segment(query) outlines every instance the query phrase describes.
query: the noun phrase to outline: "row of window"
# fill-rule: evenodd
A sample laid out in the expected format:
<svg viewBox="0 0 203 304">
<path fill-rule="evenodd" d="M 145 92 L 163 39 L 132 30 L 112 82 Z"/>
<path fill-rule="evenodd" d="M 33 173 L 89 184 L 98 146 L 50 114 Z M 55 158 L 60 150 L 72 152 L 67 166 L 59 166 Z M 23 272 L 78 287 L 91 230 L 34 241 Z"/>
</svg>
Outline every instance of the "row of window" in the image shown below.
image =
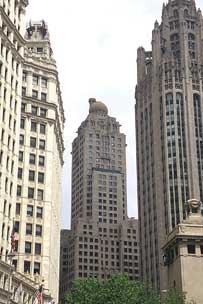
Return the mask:
<svg viewBox="0 0 203 304">
<path fill-rule="evenodd" d="M 32 90 L 32 98 L 39 99 L 39 92 L 36 90 Z M 46 102 L 47 100 L 47 94 L 43 92 L 42 91 L 40 97 L 41 101 Z M 22 87 L 22 95 L 23 97 L 27 96 L 27 91 L 25 87 Z"/>
<path fill-rule="evenodd" d="M 47 88 L 47 79 L 34 74 L 32 77 L 32 84 L 35 85 L 40 85 L 40 83 L 43 88 Z M 27 72 L 25 71 L 23 71 L 22 79 L 25 83 L 27 80 Z"/>
<path fill-rule="evenodd" d="M 29 170 L 29 178 L 28 176 L 29 181 L 34 182 L 36 178 L 36 172 L 33 170 Z M 38 183 L 44 183 L 44 173 L 42 172 L 38 172 Z M 18 179 L 22 179 L 23 175 L 23 170 L 22 168 L 18 168 Z"/>
<path fill-rule="evenodd" d="M 36 116 L 40 116 L 41 117 L 46 118 L 47 114 L 47 109 L 41 108 L 42 107 L 33 106 L 32 105 L 31 110 L 32 115 Z M 27 109 L 26 103 L 22 103 L 21 106 L 21 112 L 24 113 L 26 112 L 26 107 Z"/>
<path fill-rule="evenodd" d="M 46 132 L 46 125 L 44 124 L 38 124 L 37 122 L 33 121 L 31 121 L 31 125 L 30 129 L 32 132 L 36 132 L 38 131 L 38 127 L 39 125 L 39 130 L 40 134 L 45 134 Z M 26 119 L 22 118 L 21 120 L 20 127 L 21 129 L 25 129 L 25 127 Z"/>
<path fill-rule="evenodd" d="M 36 154 L 31 153 L 29 156 L 29 164 L 32 165 L 36 165 L 36 162 L 37 158 Z M 38 164 L 40 167 L 44 167 L 45 165 L 45 157 L 41 155 L 39 155 L 38 158 Z M 23 162 L 24 158 L 24 153 L 23 151 L 19 151 L 19 162 Z"/>
<path fill-rule="evenodd" d="M 38 142 L 38 148 L 41 150 L 45 150 L 46 142 L 44 139 L 39 139 Z M 30 147 L 33 148 L 37 148 L 37 138 L 35 137 L 30 137 Z M 22 134 L 20 134 L 19 140 L 19 144 L 22 145 L 24 145 L 25 141 L 25 136 Z"/>
<path fill-rule="evenodd" d="M 27 205 L 27 209 L 26 213 L 28 217 L 33 217 L 34 215 L 34 206 L 32 205 Z M 37 218 L 42 219 L 43 215 L 43 209 L 42 207 L 38 207 L 37 205 L 36 209 L 35 214 Z M 19 216 L 21 213 L 21 205 L 20 203 L 16 203 L 16 216 Z"/>
<path fill-rule="evenodd" d="M 29 187 L 28 188 L 28 193 L 27 195 L 29 199 L 33 199 L 42 200 L 44 199 L 44 190 L 40 189 L 37 189 L 37 195 L 35 198 L 35 188 Z M 22 196 L 22 187 L 21 185 L 17 185 L 17 195 L 18 197 Z"/>
</svg>

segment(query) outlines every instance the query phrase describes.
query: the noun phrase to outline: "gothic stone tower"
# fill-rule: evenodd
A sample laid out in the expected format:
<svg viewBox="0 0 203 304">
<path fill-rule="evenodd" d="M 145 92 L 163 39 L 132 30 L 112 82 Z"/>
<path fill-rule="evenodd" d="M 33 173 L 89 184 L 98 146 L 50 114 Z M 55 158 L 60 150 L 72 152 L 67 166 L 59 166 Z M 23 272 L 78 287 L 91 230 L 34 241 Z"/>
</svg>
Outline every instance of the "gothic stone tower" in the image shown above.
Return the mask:
<svg viewBox="0 0 203 304">
<path fill-rule="evenodd" d="M 144 280 L 149 280 L 156 288 L 166 289 L 166 276 L 162 261 L 162 253 L 161 249 L 167 234 L 186 217 L 185 202 L 192 198 L 203 201 L 203 87 L 203 21 L 201 11 L 196 9 L 195 0 L 171 0 L 163 7 L 161 24 L 155 23 L 152 35 L 152 51 L 146 52 L 142 47 L 138 49 L 137 66 L 138 75 L 136 93 L 136 125 L 137 147 L 138 179 L 138 193 L 140 228 L 141 256 L 141 275 Z"/>
</svg>

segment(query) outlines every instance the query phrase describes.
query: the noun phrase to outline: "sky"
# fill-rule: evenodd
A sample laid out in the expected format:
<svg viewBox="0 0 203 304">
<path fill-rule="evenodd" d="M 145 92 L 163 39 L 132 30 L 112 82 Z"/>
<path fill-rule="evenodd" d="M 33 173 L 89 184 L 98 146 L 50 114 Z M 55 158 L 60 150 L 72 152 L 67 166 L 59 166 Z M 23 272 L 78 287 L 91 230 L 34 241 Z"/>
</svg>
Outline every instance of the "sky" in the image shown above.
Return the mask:
<svg viewBox="0 0 203 304">
<path fill-rule="evenodd" d="M 31 19 L 35 21 L 44 19 L 48 24 L 54 56 L 57 62 L 66 118 L 66 124 L 64 134 L 65 148 L 64 159 L 65 163 L 63 173 L 63 194 L 61 220 L 61 228 L 70 228 L 71 200 L 71 144 L 76 135 L 77 128 L 87 116 L 89 107 L 88 100 L 91 96 L 105 103 L 109 110 L 109 115 L 117 118 L 122 126 L 121 131 L 127 135 L 127 166 L 128 200 L 128 216 L 138 218 L 137 205 L 135 126 L 134 109 L 135 101 L 134 96 L 137 74 L 136 67 L 137 47 L 142 46 L 147 50 L 151 50 L 151 34 L 156 18 L 160 23 L 163 0 L 57 0 L 29 0 L 29 5 L 27 9 L 27 22 Z M 203 8 L 200 0 L 196 0 L 197 6 Z"/>
</svg>

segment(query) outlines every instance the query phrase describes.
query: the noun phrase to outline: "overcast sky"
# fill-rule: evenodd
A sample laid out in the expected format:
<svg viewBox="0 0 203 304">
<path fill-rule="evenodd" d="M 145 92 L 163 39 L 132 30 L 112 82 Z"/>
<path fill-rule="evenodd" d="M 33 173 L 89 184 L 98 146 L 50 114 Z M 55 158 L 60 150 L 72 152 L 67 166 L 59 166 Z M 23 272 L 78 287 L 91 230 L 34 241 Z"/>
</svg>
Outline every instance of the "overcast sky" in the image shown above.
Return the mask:
<svg viewBox="0 0 203 304">
<path fill-rule="evenodd" d="M 136 55 L 138 46 L 143 46 L 147 49 L 151 49 L 151 32 L 156 19 L 160 21 L 163 1 L 157 0 L 57 0 L 29 0 L 30 4 L 27 10 L 27 21 L 44 19 L 48 24 L 51 37 L 51 41 L 58 67 L 66 117 L 65 140 L 65 161 L 63 183 L 62 228 L 69 227 L 70 219 L 71 175 L 71 144 L 76 135 L 77 128 L 88 114 L 88 98 L 93 97 L 104 102 L 108 107 L 110 116 L 116 117 L 122 126 L 122 130 L 127 136 L 128 207 L 129 216 L 137 217 L 136 170 L 135 124 L 134 117 L 134 90 L 136 83 Z M 197 6 L 200 7 L 200 0 L 196 0 Z"/>
</svg>

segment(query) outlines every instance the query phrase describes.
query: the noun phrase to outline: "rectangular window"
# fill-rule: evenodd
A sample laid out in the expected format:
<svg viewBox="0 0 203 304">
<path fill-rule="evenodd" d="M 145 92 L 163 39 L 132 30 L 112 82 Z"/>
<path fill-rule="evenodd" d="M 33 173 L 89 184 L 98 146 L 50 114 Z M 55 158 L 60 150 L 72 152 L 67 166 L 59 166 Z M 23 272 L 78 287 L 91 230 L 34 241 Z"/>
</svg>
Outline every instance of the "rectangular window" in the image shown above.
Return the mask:
<svg viewBox="0 0 203 304">
<path fill-rule="evenodd" d="M 19 151 L 19 159 L 18 157 L 19 162 L 23 162 L 23 151 Z"/>
<path fill-rule="evenodd" d="M 18 179 L 22 179 L 22 170 L 23 172 L 22 168 L 18 168 Z"/>
<path fill-rule="evenodd" d="M 35 165 L 36 161 L 36 155 L 34 154 L 30 154 L 29 161 L 29 163 Z"/>
<path fill-rule="evenodd" d="M 37 75 L 33 75 L 33 82 L 32 80 L 33 85 L 38 85 L 39 81 L 39 77 Z"/>
<path fill-rule="evenodd" d="M 36 273 L 40 274 L 40 263 L 36 262 L 34 262 L 34 274 L 38 274 Z"/>
<path fill-rule="evenodd" d="M 16 215 L 20 215 L 21 211 L 21 204 L 20 203 L 16 203 Z"/>
<path fill-rule="evenodd" d="M 43 200 L 44 191 L 42 189 L 38 189 L 37 192 L 37 199 L 39 200 Z"/>
<path fill-rule="evenodd" d="M 40 139 L 39 142 L 39 149 L 44 150 L 45 150 L 45 140 Z"/>
<path fill-rule="evenodd" d="M 19 144 L 22 145 L 24 145 L 24 135 L 20 134 L 19 140 Z"/>
<path fill-rule="evenodd" d="M 33 215 L 33 206 L 31 205 L 27 205 L 27 216 L 32 217 Z"/>
<path fill-rule="evenodd" d="M 22 187 L 19 185 L 17 185 L 17 196 L 21 196 L 22 191 Z"/>
<path fill-rule="evenodd" d="M 46 132 L 46 125 L 42 124 L 40 124 L 40 132 L 41 134 L 45 134 Z"/>
<path fill-rule="evenodd" d="M 14 224 L 14 231 L 17 233 L 19 233 L 19 225 L 20 227 L 19 221 L 15 221 Z"/>
<path fill-rule="evenodd" d="M 30 147 L 35 148 L 36 146 L 36 138 L 34 137 L 30 137 Z"/>
<path fill-rule="evenodd" d="M 36 225 L 36 236 L 37 236 L 41 237 L 42 235 L 42 226 L 40 225 Z"/>
<path fill-rule="evenodd" d="M 21 111 L 23 114 L 26 110 L 26 105 L 27 104 L 23 103 L 21 105 Z"/>
<path fill-rule="evenodd" d="M 24 273 L 30 273 L 30 261 L 24 261 Z"/>
<path fill-rule="evenodd" d="M 43 88 L 47 88 L 47 79 L 46 78 L 42 78 L 41 81 L 41 85 Z"/>
<path fill-rule="evenodd" d="M 33 105 L 31 109 L 32 115 L 33 115 L 37 116 L 38 112 L 37 114 L 38 111 L 38 108 L 34 106 Z"/>
<path fill-rule="evenodd" d="M 40 172 L 38 174 L 38 182 L 40 183 L 44 183 L 44 173 Z"/>
<path fill-rule="evenodd" d="M 200 250 L 202 256 L 203 254 L 203 244 L 200 244 Z"/>
<path fill-rule="evenodd" d="M 26 223 L 26 235 L 32 235 L 32 224 L 28 223 Z"/>
<path fill-rule="evenodd" d="M 44 101 L 44 103 L 47 99 L 47 94 L 45 93 L 41 93 L 41 101 Z"/>
<path fill-rule="evenodd" d="M 32 98 L 38 98 L 38 91 L 34 90 L 32 90 Z"/>
<path fill-rule="evenodd" d="M 26 71 L 23 71 L 22 77 L 22 81 L 26 82 L 27 78 L 27 74 Z"/>
<path fill-rule="evenodd" d="M 35 243 L 35 253 L 36 255 L 40 255 L 41 253 L 41 244 L 39 243 Z"/>
<path fill-rule="evenodd" d="M 21 129 L 24 129 L 25 127 L 25 119 L 21 119 L 20 126 Z"/>
<path fill-rule="evenodd" d="M 46 118 L 47 112 L 47 110 L 43 108 L 40 108 L 40 116 Z"/>
<path fill-rule="evenodd" d="M 29 170 L 29 181 L 35 181 L 35 171 L 31 170 Z"/>
<path fill-rule="evenodd" d="M 188 246 L 188 254 L 195 254 L 196 252 L 196 248 L 195 244 L 188 244 L 187 248 Z"/>
<path fill-rule="evenodd" d="M 37 123 L 33 121 L 31 121 L 31 130 L 32 132 L 36 132 L 37 130 Z"/>
<path fill-rule="evenodd" d="M 25 253 L 31 253 L 32 245 L 32 243 L 30 242 L 25 242 Z"/>
<path fill-rule="evenodd" d="M 22 96 L 26 96 L 26 88 L 24 87 L 22 87 Z"/>
<path fill-rule="evenodd" d="M 33 199 L 34 197 L 34 188 L 28 187 L 28 197 L 29 199 Z"/>
<path fill-rule="evenodd" d="M 39 166 L 44 167 L 45 163 L 45 157 L 43 156 L 39 156 Z"/>
<path fill-rule="evenodd" d="M 36 216 L 38 218 L 42 218 L 43 214 L 43 208 L 41 207 L 37 207 Z"/>
</svg>

